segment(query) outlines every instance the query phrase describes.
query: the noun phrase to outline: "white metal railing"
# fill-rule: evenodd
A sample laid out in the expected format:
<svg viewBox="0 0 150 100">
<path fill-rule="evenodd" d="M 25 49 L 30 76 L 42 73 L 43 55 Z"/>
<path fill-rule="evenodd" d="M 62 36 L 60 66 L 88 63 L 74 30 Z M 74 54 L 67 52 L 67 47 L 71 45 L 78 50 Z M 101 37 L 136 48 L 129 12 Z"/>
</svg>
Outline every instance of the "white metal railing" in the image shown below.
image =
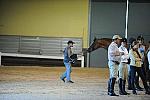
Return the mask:
<svg viewBox="0 0 150 100">
<path fill-rule="evenodd" d="M 65 57 L 61 56 L 51 56 L 41 55 L 37 55 L 25 54 L 11 53 L 4 53 L 0 52 L 0 67 L 2 63 L 1 62 L 1 57 L 4 56 L 18 57 L 22 57 L 33 58 L 39 58 L 52 59 L 62 59 Z M 76 59 L 81 61 L 81 67 L 84 68 L 84 57 L 85 56 L 82 55 L 78 56 L 78 59 Z"/>
</svg>

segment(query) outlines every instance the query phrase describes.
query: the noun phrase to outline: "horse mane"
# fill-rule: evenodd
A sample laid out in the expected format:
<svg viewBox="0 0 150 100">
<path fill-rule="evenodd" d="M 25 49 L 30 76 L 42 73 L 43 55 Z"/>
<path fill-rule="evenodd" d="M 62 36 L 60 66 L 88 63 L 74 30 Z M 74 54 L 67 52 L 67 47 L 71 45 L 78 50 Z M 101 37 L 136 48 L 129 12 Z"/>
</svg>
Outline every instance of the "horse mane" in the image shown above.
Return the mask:
<svg viewBox="0 0 150 100">
<path fill-rule="evenodd" d="M 112 40 L 111 38 L 99 38 L 101 39 L 97 39 L 97 42 L 99 40 L 104 41 L 104 43 L 108 44 L 103 47 L 100 47 L 105 49 L 108 50 L 108 48 L 109 44 L 113 41 Z"/>
<path fill-rule="evenodd" d="M 110 38 L 101 38 L 97 40 L 111 40 L 112 42 L 112 39 Z"/>
</svg>

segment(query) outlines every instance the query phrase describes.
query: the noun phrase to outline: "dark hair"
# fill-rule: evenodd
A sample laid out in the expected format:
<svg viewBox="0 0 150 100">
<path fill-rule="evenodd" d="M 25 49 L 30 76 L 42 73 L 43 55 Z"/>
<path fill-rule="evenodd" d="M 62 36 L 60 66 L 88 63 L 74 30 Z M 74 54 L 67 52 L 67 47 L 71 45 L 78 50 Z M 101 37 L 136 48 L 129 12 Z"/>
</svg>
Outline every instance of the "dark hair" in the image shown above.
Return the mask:
<svg viewBox="0 0 150 100">
<path fill-rule="evenodd" d="M 137 40 L 141 40 L 142 41 L 143 40 L 144 42 L 144 39 L 142 35 L 141 35 L 137 37 Z"/>
<path fill-rule="evenodd" d="M 131 44 L 131 48 L 132 48 L 137 44 L 139 43 L 137 41 L 133 41 Z M 133 44 L 134 42 L 134 46 Z"/>
<path fill-rule="evenodd" d="M 130 38 L 129 39 L 129 43 L 132 44 L 135 40 L 136 42 L 136 39 L 132 37 Z"/>
<path fill-rule="evenodd" d="M 72 43 L 73 44 L 75 43 L 71 40 L 70 40 L 66 43 L 68 44 Z"/>
<path fill-rule="evenodd" d="M 127 39 L 126 38 L 122 38 L 122 42 L 126 42 L 127 44 Z"/>
</svg>

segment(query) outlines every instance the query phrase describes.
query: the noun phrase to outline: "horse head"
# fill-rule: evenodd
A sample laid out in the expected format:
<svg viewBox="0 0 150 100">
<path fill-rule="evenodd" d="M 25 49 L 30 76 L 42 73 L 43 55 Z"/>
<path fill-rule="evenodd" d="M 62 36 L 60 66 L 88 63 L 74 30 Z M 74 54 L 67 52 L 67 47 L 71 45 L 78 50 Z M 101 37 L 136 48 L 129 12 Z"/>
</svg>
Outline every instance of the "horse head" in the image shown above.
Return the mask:
<svg viewBox="0 0 150 100">
<path fill-rule="evenodd" d="M 88 49 L 87 48 L 87 52 L 89 52 L 89 53 L 95 50 L 95 46 L 97 41 L 97 37 L 96 39 L 95 37 L 92 43 Z"/>
<path fill-rule="evenodd" d="M 111 43 L 112 39 L 107 38 L 103 38 L 99 39 L 95 38 L 90 46 L 87 50 L 88 53 L 89 51 L 89 53 L 99 48 L 109 49 L 108 48 L 109 44 Z"/>
</svg>

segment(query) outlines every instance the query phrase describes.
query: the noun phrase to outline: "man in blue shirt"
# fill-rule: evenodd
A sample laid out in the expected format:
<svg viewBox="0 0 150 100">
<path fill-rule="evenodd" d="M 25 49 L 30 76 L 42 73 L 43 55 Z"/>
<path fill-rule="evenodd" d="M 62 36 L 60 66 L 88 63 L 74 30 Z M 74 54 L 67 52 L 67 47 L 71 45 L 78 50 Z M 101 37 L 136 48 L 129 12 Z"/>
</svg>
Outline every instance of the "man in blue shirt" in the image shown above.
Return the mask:
<svg viewBox="0 0 150 100">
<path fill-rule="evenodd" d="M 75 82 L 71 81 L 70 72 L 71 74 L 71 63 L 73 60 L 69 57 L 73 54 L 71 49 L 73 46 L 74 42 L 70 40 L 69 40 L 67 44 L 69 45 L 64 49 L 64 60 L 63 61 L 66 68 L 66 71 L 61 75 L 60 79 L 64 82 L 65 82 L 65 77 L 66 79 L 66 83 L 73 83 Z"/>
</svg>

